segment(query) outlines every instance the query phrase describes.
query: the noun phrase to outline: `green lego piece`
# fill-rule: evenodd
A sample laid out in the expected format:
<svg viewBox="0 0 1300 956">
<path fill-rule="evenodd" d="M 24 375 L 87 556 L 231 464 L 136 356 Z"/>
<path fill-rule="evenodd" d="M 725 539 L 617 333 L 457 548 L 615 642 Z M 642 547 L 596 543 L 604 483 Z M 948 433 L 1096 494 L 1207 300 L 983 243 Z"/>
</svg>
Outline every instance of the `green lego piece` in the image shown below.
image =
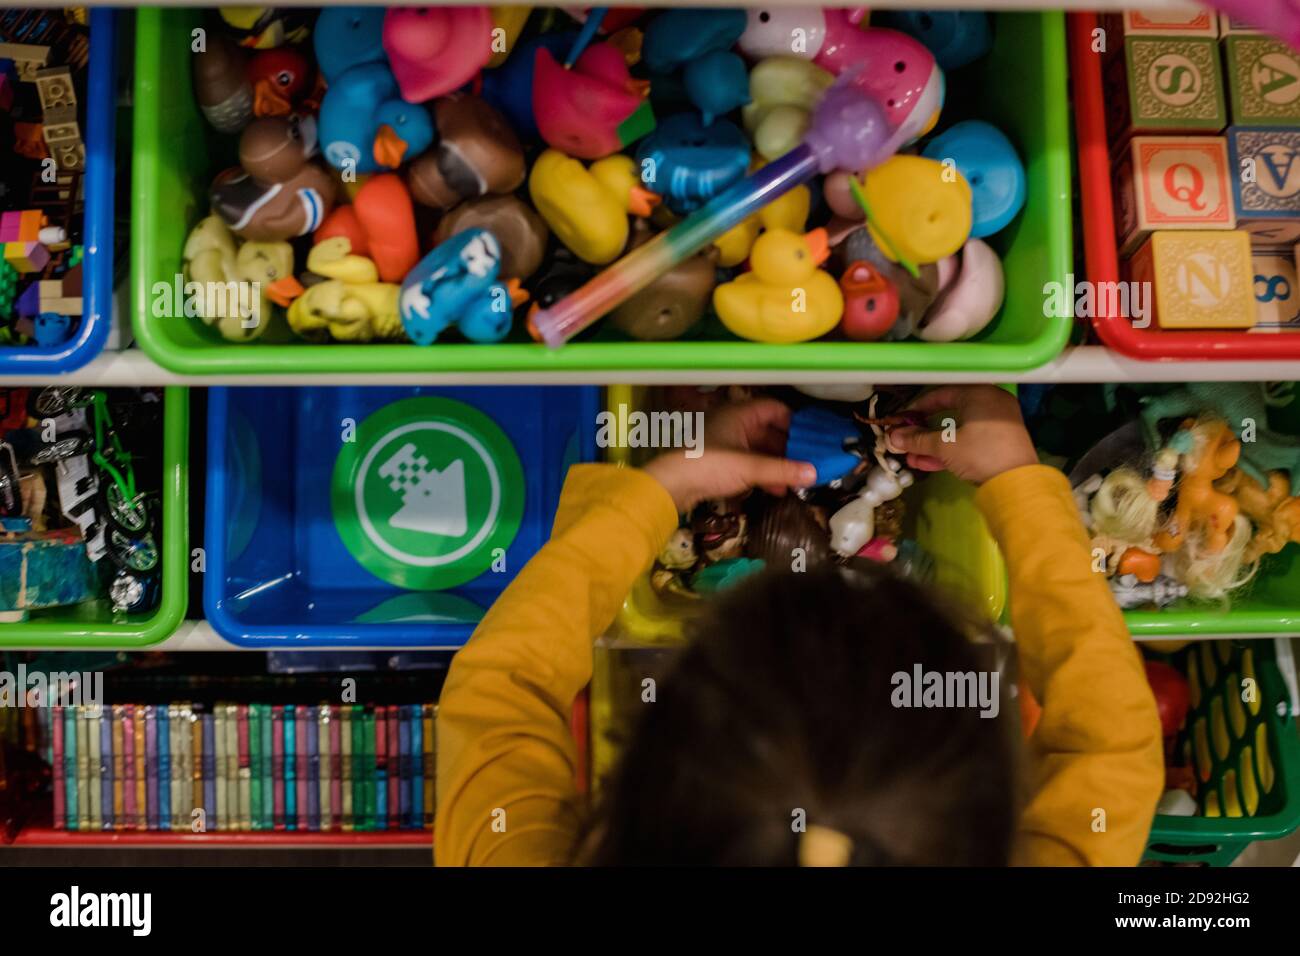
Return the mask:
<svg viewBox="0 0 1300 956">
<path fill-rule="evenodd" d="M 14 313 L 14 303 L 18 294 L 18 273 L 6 260 L 0 260 L 0 320 L 6 321 L 12 318 Z"/>
</svg>

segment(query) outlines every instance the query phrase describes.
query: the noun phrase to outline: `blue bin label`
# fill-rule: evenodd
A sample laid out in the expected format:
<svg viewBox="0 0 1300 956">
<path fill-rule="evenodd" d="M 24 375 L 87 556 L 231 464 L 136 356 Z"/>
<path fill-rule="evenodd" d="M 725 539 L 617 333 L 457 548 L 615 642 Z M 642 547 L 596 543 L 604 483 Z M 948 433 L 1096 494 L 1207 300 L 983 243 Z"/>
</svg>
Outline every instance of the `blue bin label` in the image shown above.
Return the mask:
<svg viewBox="0 0 1300 956">
<path fill-rule="evenodd" d="M 419 590 L 444 589 L 469 581 L 495 566 L 504 569 L 503 554 L 517 534 L 523 517 L 525 492 L 523 469 L 512 443 L 495 422 L 471 406 L 445 398 L 419 397 L 391 403 L 372 414 L 357 427 L 354 441 L 345 443 L 336 461 L 331 492 L 334 521 L 347 550 L 371 573 L 398 586 Z"/>
</svg>

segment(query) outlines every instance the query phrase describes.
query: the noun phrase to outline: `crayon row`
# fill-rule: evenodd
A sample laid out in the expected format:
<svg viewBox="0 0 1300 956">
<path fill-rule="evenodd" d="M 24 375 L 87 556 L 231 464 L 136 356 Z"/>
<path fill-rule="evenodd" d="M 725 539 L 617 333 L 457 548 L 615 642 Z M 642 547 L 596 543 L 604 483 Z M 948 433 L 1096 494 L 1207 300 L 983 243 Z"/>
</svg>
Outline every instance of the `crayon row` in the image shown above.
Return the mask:
<svg viewBox="0 0 1300 956">
<path fill-rule="evenodd" d="M 432 828 L 434 807 L 434 704 L 386 705 L 338 705 L 198 704 L 186 702 L 163 705 L 120 705 L 54 708 L 51 721 L 54 827 L 68 830 L 251 831 L 360 831 Z"/>
</svg>

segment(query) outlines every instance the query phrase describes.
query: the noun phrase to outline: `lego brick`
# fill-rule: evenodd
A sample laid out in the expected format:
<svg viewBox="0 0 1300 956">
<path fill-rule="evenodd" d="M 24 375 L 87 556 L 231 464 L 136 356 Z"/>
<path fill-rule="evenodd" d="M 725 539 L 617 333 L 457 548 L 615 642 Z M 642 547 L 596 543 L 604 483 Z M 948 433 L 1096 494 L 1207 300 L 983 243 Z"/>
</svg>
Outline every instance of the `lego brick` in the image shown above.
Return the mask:
<svg viewBox="0 0 1300 956">
<path fill-rule="evenodd" d="M 1228 37 L 1224 43 L 1232 122 L 1236 125 L 1249 126 L 1273 125 L 1300 126 L 1300 55 L 1278 40 L 1267 36 L 1238 35 Z"/>
<path fill-rule="evenodd" d="M 1255 249 L 1252 254 L 1253 288 L 1257 311 L 1256 331 L 1300 330 L 1300 290 L 1297 286 L 1296 260 L 1290 249 L 1272 250 Z"/>
<path fill-rule="evenodd" d="M 42 108 L 46 111 L 60 107 L 76 107 L 77 100 L 71 68 L 66 65 L 39 70 L 36 75 L 35 83 Z"/>
<path fill-rule="evenodd" d="M 1217 38 L 1220 32 L 1215 14 L 1207 10 L 1189 10 L 1129 10 L 1122 13 L 1122 28 L 1125 36 L 1160 36 Z"/>
<path fill-rule="evenodd" d="M 61 106 L 45 111 L 44 117 L 43 136 L 59 169 L 66 172 L 83 170 L 85 160 L 84 147 L 77 118 L 77 112 L 75 106 Z"/>
<path fill-rule="evenodd" d="M 83 314 L 83 299 L 79 297 L 75 298 L 69 297 L 61 297 L 49 299 L 41 299 L 40 306 L 41 312 L 53 312 L 66 315 L 75 315 L 79 316 Z"/>
<path fill-rule="evenodd" d="M 1244 231 L 1217 231 L 1155 232 L 1128 262 L 1128 273 L 1131 281 L 1149 283 L 1155 321 L 1160 328 L 1175 329 L 1251 328 L 1257 322 L 1257 305 L 1254 293 L 1250 239 Z"/>
<path fill-rule="evenodd" d="M 0 59 L 7 59 L 13 61 L 19 80 L 26 82 L 34 82 L 38 71 L 46 66 L 50 52 L 50 47 L 41 45 L 17 43 L 0 43 Z"/>
<path fill-rule="evenodd" d="M 1217 42 L 1207 38 L 1178 38 L 1136 36 L 1125 39 L 1123 57 L 1109 56 L 1106 71 L 1108 101 L 1119 108 L 1110 113 L 1110 142 L 1120 144 L 1128 135 L 1155 132 L 1219 133 L 1228 123 Z"/>
<path fill-rule="evenodd" d="M 47 249 L 38 242 L 7 242 L 4 247 L 4 259 L 13 268 L 20 273 L 26 273 L 39 272 L 48 263 L 50 255 Z"/>
<path fill-rule="evenodd" d="M 31 209 L 27 210 L 14 210 L 0 213 L 0 242 L 37 242 L 40 238 L 40 231 L 45 221 L 44 215 L 40 210 Z"/>
<path fill-rule="evenodd" d="M 1233 203 L 1239 227 L 1251 232 L 1253 243 L 1266 245 L 1284 245 L 1300 240 L 1300 128 L 1284 127 L 1234 127 L 1227 131 L 1230 163 L 1233 174 Z"/>
<path fill-rule="evenodd" d="M 1226 140 L 1222 137 L 1163 137 L 1141 136 L 1132 139 L 1116 170 L 1116 220 L 1121 252 L 1126 255 L 1143 243 L 1151 232 L 1162 229 L 1232 229 L 1236 225 L 1229 185 L 1230 170 Z"/>
</svg>

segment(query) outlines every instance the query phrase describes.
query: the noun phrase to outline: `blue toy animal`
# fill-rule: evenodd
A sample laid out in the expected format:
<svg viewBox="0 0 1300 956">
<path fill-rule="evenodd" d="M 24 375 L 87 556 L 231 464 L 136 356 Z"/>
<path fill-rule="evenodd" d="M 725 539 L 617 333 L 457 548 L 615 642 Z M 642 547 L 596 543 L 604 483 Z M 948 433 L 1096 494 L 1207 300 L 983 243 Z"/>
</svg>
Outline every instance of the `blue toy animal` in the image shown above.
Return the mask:
<svg viewBox="0 0 1300 956">
<path fill-rule="evenodd" d="M 642 45 L 642 61 L 651 73 L 668 73 L 710 52 L 731 49 L 745 31 L 749 17 L 744 9 L 673 9 L 659 13 L 647 24 Z"/>
<path fill-rule="evenodd" d="M 1013 145 L 999 129 L 982 120 L 967 120 L 956 124 L 931 140 L 924 148 L 923 155 L 942 163 L 952 162 L 972 189 L 972 215 L 971 238 L 983 238 L 998 232 L 1010 223 L 1024 205 L 1026 197 L 1026 174 L 1022 163 Z"/>
<path fill-rule="evenodd" d="M 394 169 L 421 153 L 431 145 L 434 137 L 433 121 L 424 105 L 408 103 L 401 99 L 396 81 L 386 62 L 359 64 L 346 70 L 331 83 L 322 102 L 319 121 L 320 140 L 326 160 L 336 168 L 364 174 Z"/>
<path fill-rule="evenodd" d="M 852 417 L 820 406 L 809 406 L 798 410 L 792 415 L 788 435 L 786 457 L 792 460 L 809 462 L 814 465 L 817 474 L 815 485 L 837 487 L 864 459 L 851 450 L 862 441 L 862 434 Z"/>
<path fill-rule="evenodd" d="M 751 102 L 748 73 L 743 60 L 737 55 L 728 51 L 714 51 L 686 64 L 683 77 L 685 90 L 693 105 L 700 110 L 705 126 L 711 125 L 714 119 Z"/>
<path fill-rule="evenodd" d="M 505 338 L 511 328 L 514 309 L 523 293 L 519 292 L 517 279 L 504 283 L 497 281 L 502 260 L 500 246 L 494 235 L 485 229 L 475 228 L 458 234 L 435 248 L 419 262 L 402 283 L 399 302 L 401 320 L 409 338 L 418 345 L 429 345 L 445 330 L 454 324 L 468 340 L 481 343 L 497 342 Z"/>
<path fill-rule="evenodd" d="M 707 126 L 698 114 L 687 112 L 671 116 L 659 123 L 656 129 L 639 144 L 636 157 L 646 188 L 663 196 L 668 207 L 675 213 L 686 214 L 699 207 L 745 175 L 750 161 L 750 145 L 744 133 L 728 120 L 720 119 Z"/>
<path fill-rule="evenodd" d="M 366 63 L 387 62 L 382 43 L 382 35 L 385 12 L 384 7 L 325 7 L 317 19 L 313 40 L 317 63 L 322 76 L 330 83 L 347 70 Z"/>
</svg>

